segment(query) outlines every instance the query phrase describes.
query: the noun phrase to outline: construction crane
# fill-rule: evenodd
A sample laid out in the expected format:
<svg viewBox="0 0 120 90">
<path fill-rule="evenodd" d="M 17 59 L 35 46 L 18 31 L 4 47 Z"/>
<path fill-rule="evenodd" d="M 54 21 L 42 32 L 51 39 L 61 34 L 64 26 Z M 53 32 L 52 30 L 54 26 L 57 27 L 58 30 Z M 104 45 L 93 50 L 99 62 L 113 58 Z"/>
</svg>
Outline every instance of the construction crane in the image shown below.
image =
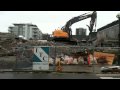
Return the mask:
<svg viewBox="0 0 120 90">
<path fill-rule="evenodd" d="M 71 27 L 74 23 L 84 20 L 88 18 L 91 18 L 90 25 L 87 25 L 89 29 L 90 33 L 91 34 L 93 30 L 94 24 L 96 28 L 96 24 L 97 12 L 95 11 L 92 12 L 86 13 L 79 16 L 73 18 L 68 21 L 65 25 L 66 26 L 64 26 L 60 29 L 55 30 L 53 33 L 53 40 L 56 42 L 68 42 L 69 44 L 73 44 L 74 45 L 75 44 L 76 46 L 77 42 L 76 40 L 73 40 L 72 36 L 72 32 Z"/>
</svg>

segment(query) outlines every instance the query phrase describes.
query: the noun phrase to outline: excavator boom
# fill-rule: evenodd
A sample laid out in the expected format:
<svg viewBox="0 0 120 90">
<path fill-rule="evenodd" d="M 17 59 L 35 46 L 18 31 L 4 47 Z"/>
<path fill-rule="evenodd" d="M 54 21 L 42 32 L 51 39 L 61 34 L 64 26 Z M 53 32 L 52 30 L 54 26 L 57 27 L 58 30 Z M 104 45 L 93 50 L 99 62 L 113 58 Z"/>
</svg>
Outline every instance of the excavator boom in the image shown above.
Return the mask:
<svg viewBox="0 0 120 90">
<path fill-rule="evenodd" d="M 53 40 L 56 41 L 63 41 L 72 42 L 76 42 L 72 40 L 72 31 L 70 27 L 73 25 L 71 24 L 77 23 L 75 22 L 82 21 L 83 20 L 91 17 L 90 26 L 88 26 L 89 28 L 90 34 L 93 30 L 93 26 L 95 25 L 96 21 L 97 15 L 96 11 L 92 12 L 91 12 L 83 14 L 79 16 L 73 18 L 68 21 L 65 25 L 66 26 L 63 26 L 59 31 L 59 29 L 54 31 L 53 34 L 53 38 L 54 36 Z"/>
</svg>

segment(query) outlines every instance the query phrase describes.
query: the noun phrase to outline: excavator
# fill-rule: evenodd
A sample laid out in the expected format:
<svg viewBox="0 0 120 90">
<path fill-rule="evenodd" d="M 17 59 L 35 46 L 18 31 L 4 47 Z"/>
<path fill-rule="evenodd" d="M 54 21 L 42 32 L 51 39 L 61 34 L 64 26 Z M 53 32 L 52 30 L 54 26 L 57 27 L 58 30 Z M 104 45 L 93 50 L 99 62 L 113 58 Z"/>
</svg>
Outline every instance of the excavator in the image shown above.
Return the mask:
<svg viewBox="0 0 120 90">
<path fill-rule="evenodd" d="M 76 45 L 77 45 L 77 40 L 73 39 L 72 36 L 72 32 L 71 27 L 74 23 L 84 20 L 88 18 L 91 18 L 90 25 L 87 25 L 91 35 L 91 33 L 92 33 L 94 25 L 95 25 L 96 28 L 96 24 L 97 12 L 95 11 L 91 11 L 93 12 L 86 13 L 76 17 L 74 17 L 67 22 L 61 29 L 57 29 L 53 32 L 52 36 L 53 34 L 53 41 L 58 42 L 66 42 L 67 44 Z"/>
</svg>

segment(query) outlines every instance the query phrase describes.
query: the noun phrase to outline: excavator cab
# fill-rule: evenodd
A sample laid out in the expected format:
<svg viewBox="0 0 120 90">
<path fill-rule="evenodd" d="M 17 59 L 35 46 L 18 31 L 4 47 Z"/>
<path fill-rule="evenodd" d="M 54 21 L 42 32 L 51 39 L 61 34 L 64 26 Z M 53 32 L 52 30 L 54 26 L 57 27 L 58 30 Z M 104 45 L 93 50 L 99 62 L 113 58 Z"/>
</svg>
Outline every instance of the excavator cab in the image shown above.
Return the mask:
<svg viewBox="0 0 120 90">
<path fill-rule="evenodd" d="M 53 32 L 53 37 L 56 38 L 69 38 L 69 37 L 68 33 L 63 31 L 64 30 L 58 29 Z"/>
<path fill-rule="evenodd" d="M 68 33 L 61 29 L 56 29 L 53 33 L 53 41 L 65 44 L 66 45 L 77 45 L 77 41 L 71 39 L 69 33 Z"/>
</svg>

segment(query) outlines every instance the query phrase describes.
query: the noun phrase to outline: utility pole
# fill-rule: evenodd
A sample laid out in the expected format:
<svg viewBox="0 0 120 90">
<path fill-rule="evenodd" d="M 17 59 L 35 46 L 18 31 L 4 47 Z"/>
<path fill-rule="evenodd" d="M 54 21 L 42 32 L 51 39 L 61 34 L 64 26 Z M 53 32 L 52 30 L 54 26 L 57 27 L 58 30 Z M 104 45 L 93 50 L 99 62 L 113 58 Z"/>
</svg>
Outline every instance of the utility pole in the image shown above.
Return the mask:
<svg viewBox="0 0 120 90">
<path fill-rule="evenodd" d="M 120 65 L 120 12 L 119 14 L 117 14 L 116 18 L 117 16 L 119 24 L 119 28 L 118 41 L 119 48 L 118 61 L 118 65 Z"/>
</svg>

